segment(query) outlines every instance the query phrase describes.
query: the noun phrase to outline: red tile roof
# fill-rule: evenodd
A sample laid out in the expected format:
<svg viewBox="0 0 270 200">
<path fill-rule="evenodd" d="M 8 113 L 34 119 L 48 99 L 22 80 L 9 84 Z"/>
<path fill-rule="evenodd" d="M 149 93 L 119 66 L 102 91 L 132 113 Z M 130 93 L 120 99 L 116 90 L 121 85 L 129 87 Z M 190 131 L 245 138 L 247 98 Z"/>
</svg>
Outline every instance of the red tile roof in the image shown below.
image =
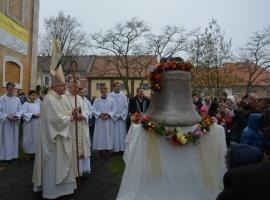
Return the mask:
<svg viewBox="0 0 270 200">
<path fill-rule="evenodd" d="M 115 56 L 96 56 L 92 66 L 89 73 L 88 77 L 120 77 L 119 72 L 124 76 L 126 76 L 126 68 L 122 65 L 120 64 L 125 62 L 125 61 L 124 57 L 120 58 L 118 58 Z M 145 71 L 141 71 L 142 67 L 140 66 L 148 66 L 152 64 L 156 64 L 157 62 L 157 57 L 155 56 L 130 56 L 127 58 L 130 65 L 128 72 L 129 73 L 129 77 L 137 77 L 146 76 Z M 117 65 L 119 66 L 117 70 Z"/>
<path fill-rule="evenodd" d="M 246 86 L 248 82 L 249 76 L 249 68 L 253 71 L 255 66 L 248 66 L 247 64 L 241 63 L 226 63 L 221 67 L 219 68 L 220 86 Z M 198 75 L 194 78 L 193 82 L 195 85 L 204 86 L 213 86 L 216 84 L 215 79 L 208 78 L 210 73 L 209 72 L 209 68 L 200 71 Z M 255 73 L 253 76 L 252 81 L 261 71 L 261 73 L 255 81 L 254 81 L 253 85 L 256 86 L 270 86 L 270 74 L 269 70 L 262 70 L 262 68 L 259 68 Z M 214 75 L 215 77 L 215 75 L 214 71 L 212 75 Z"/>
</svg>

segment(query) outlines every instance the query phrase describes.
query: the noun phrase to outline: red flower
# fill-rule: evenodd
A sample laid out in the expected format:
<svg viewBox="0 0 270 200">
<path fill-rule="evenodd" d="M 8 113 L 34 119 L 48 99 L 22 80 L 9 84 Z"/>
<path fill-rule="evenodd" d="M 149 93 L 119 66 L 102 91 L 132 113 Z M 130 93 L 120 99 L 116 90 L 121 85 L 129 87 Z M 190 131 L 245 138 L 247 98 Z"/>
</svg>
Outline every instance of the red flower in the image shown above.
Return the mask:
<svg viewBox="0 0 270 200">
<path fill-rule="evenodd" d="M 174 134 L 171 140 L 171 143 L 177 145 L 175 144 L 179 144 L 179 142 L 177 140 L 176 136 Z"/>
<path fill-rule="evenodd" d="M 156 73 L 155 76 L 156 81 L 160 81 L 161 79 L 161 73 Z"/>
<path fill-rule="evenodd" d="M 161 64 L 157 65 L 157 69 L 161 69 L 165 66 L 164 65 L 160 63 Z"/>
<path fill-rule="evenodd" d="M 142 115 L 142 121 L 146 122 L 149 121 L 149 117 L 146 115 Z"/>
</svg>

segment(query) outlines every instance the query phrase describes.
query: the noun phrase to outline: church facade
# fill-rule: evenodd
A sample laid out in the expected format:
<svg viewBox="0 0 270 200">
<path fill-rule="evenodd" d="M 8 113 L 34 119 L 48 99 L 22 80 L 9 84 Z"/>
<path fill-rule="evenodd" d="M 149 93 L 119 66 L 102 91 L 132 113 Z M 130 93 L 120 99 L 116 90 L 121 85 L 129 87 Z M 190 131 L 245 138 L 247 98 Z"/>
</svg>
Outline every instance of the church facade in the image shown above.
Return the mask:
<svg viewBox="0 0 270 200">
<path fill-rule="evenodd" d="M 17 89 L 21 89 L 28 94 L 29 89 L 35 89 L 37 82 L 37 61 L 38 39 L 39 11 L 40 0 L 1 0 L 0 3 L 0 74 L 0 94 L 4 94 L 6 83 L 10 81 L 15 83 Z"/>
</svg>

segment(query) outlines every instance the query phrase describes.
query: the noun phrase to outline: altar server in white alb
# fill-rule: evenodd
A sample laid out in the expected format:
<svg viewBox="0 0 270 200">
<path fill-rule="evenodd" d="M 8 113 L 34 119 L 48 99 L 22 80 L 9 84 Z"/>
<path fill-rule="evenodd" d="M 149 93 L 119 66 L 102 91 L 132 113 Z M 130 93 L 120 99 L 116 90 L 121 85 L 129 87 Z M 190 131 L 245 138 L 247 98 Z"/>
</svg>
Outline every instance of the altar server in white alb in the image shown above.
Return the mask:
<svg viewBox="0 0 270 200">
<path fill-rule="evenodd" d="M 37 143 L 37 138 L 39 122 L 40 110 L 40 104 L 38 100 L 37 102 L 37 92 L 34 90 L 30 90 L 29 95 L 29 99 L 23 104 L 22 109 L 24 123 L 23 124 L 23 133 L 22 146 L 26 154 L 34 154 L 36 153 Z"/>
<path fill-rule="evenodd" d="M 83 88 L 79 88 L 79 94 L 80 96 L 83 100 L 84 104 L 88 110 L 88 118 L 90 121 L 92 117 L 93 107 L 91 103 L 86 97 L 85 92 L 86 94 L 86 90 Z"/>
<path fill-rule="evenodd" d="M 72 137 L 73 143 L 73 148 L 74 160 L 75 168 L 77 169 L 77 152 L 78 150 L 79 162 L 79 175 L 81 176 L 84 174 L 88 174 L 91 172 L 90 161 L 91 152 L 90 151 L 91 144 L 89 130 L 88 122 L 89 118 L 88 113 L 88 109 L 85 105 L 83 99 L 78 95 L 76 95 L 77 101 L 77 107 L 80 111 L 77 116 L 77 134 L 76 132 L 75 125 L 76 121 L 74 119 L 74 121 L 70 123 L 70 129 Z M 74 108 L 75 110 L 75 96 L 78 92 L 78 87 L 73 83 L 71 83 L 68 90 L 64 96 L 63 99 L 70 113 Z M 78 147 L 76 144 L 76 135 L 78 139 Z M 74 174 L 78 175 L 77 170 L 76 170 Z"/>
<path fill-rule="evenodd" d="M 120 90 L 120 83 L 116 81 L 116 82 L 113 83 L 113 90 L 109 95 L 113 100 L 114 101 L 115 111 L 113 118 L 113 125 L 114 129 L 113 136 L 113 148 L 114 152 L 124 151 L 124 147 L 126 135 L 126 120 L 128 112 L 128 105 L 127 98 L 124 93 L 123 94 Z"/>
<path fill-rule="evenodd" d="M 101 87 L 101 96 L 97 98 L 94 102 L 93 107 L 93 114 L 96 119 L 93 140 L 93 149 L 95 150 L 99 150 L 99 156 L 104 157 L 108 157 L 110 156 L 110 152 L 113 148 L 113 121 L 112 121 L 114 114 L 115 110 L 114 109 L 114 104 L 113 100 L 109 97 L 107 95 L 108 90 L 107 87 Z"/>
<path fill-rule="evenodd" d="M 15 96 L 15 84 L 10 82 L 9 81 L 6 85 L 6 94 L 1 97 L 0 100 L 0 122 L 2 125 L 2 132 L 0 142 L 1 140 L 0 149 L 0 160 L 5 160 L 10 161 L 10 160 L 18 158 L 18 151 L 19 129 L 19 124 L 21 116 L 21 103 L 19 98 Z"/>
<path fill-rule="evenodd" d="M 42 190 L 42 197 L 48 199 L 53 199 L 65 195 L 72 194 L 77 187 L 74 171 L 72 144 L 72 138 L 70 130 L 70 124 L 74 119 L 75 114 L 78 111 L 75 109 L 71 112 L 66 108 L 63 99 L 61 95 L 64 94 L 66 86 L 63 71 L 61 65 L 56 70 L 55 68 L 60 60 L 56 58 L 57 44 L 55 40 L 53 44 L 52 63 L 51 61 L 52 84 L 51 89 L 44 98 L 41 104 L 40 115 L 40 122 L 38 134 L 38 141 L 37 152 L 35 158 L 33 177 L 34 191 L 38 191 Z"/>
</svg>

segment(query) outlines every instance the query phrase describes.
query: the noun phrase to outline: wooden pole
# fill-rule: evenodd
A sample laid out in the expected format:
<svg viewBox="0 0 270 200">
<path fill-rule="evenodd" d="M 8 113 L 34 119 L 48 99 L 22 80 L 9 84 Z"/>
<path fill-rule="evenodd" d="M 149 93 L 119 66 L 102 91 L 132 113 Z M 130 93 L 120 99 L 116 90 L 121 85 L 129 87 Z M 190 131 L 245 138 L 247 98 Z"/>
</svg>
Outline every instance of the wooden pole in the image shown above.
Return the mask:
<svg viewBox="0 0 270 200">
<path fill-rule="evenodd" d="M 77 162 L 77 166 L 78 176 L 76 180 L 77 180 L 77 185 L 79 190 L 80 186 L 80 176 L 79 163 L 79 159 L 78 142 L 78 126 L 77 113 L 76 111 L 75 118 L 75 130 L 76 144 L 76 148 Z M 76 61 L 72 61 L 71 64 L 71 71 L 73 79 L 73 81 L 75 88 L 75 109 L 77 109 L 77 80 L 76 75 L 77 67 L 78 65 Z"/>
</svg>

